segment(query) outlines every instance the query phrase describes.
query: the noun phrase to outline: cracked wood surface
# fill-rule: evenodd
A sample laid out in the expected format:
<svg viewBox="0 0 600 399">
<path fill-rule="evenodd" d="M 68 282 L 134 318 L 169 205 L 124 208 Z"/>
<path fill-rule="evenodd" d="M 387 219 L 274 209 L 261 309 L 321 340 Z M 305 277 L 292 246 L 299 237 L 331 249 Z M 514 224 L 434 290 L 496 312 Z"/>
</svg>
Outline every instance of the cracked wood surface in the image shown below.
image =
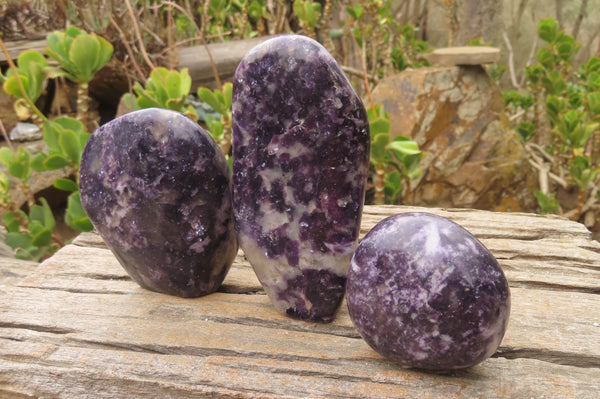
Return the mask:
<svg viewBox="0 0 600 399">
<path fill-rule="evenodd" d="M 511 284 L 512 308 L 508 331 L 496 355 L 471 369 L 445 374 L 434 374 L 399 368 L 370 349 L 353 327 L 344 303 L 332 324 L 307 323 L 286 318 L 274 310 L 241 251 L 219 292 L 202 298 L 183 299 L 150 292 L 132 282 L 99 237 L 90 233 L 80 235 L 72 244 L 60 250 L 19 283 L 0 293 L 0 398 L 146 398 L 150 397 L 193 398 L 204 396 L 247 398 L 315 397 L 332 398 L 597 398 L 600 386 L 600 246 L 583 226 L 558 217 L 478 211 L 366 206 L 364 211 L 361 236 L 387 215 L 420 209 L 447 217 L 466 227 L 496 255 Z"/>
</svg>

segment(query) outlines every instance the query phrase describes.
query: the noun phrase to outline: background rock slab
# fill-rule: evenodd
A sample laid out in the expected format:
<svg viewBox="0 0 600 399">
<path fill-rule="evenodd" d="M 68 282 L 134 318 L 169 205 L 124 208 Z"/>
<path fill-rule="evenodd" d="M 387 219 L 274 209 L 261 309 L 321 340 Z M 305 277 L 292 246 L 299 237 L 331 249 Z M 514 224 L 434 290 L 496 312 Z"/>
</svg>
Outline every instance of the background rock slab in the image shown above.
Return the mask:
<svg viewBox="0 0 600 399">
<path fill-rule="evenodd" d="M 534 193 L 537 188 L 537 175 L 527 161 L 525 150 L 516 132 L 508 129 L 504 111 L 504 101 L 500 90 L 480 66 L 429 67 L 409 70 L 382 80 L 373 92 L 373 101 L 384 105 L 385 110 L 390 114 L 393 135 L 405 135 L 413 138 L 425 153 L 420 165 L 423 171 L 422 177 L 412 183 L 403 202 L 418 205 L 485 209 L 501 211 L 534 211 L 538 208 Z"/>
</svg>

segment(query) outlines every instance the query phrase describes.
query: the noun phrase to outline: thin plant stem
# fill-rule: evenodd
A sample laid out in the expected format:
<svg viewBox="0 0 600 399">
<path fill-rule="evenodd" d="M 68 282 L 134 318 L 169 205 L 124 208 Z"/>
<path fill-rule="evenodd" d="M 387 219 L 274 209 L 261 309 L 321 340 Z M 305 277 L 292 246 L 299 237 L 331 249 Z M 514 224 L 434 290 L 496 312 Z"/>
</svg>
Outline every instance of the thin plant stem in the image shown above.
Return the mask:
<svg viewBox="0 0 600 399">
<path fill-rule="evenodd" d="M 201 33 L 200 39 L 206 51 L 209 58 L 218 89 L 222 91 L 222 85 L 217 69 L 216 64 L 209 49 L 208 45 L 205 39 L 204 33 L 198 26 L 195 22 L 193 18 L 184 8 L 177 4 L 171 1 L 163 1 L 162 4 L 168 5 L 175 8 L 184 14 L 188 19 L 194 26 L 197 32 Z"/>
<path fill-rule="evenodd" d="M 0 121 L 0 130 L 10 150 L 14 153 L 15 151 L 15 149 L 11 141 L 3 124 L 1 118 Z"/>
<path fill-rule="evenodd" d="M 377 164 L 375 167 L 375 177 L 374 188 L 375 186 L 374 203 L 376 205 L 385 205 L 385 175 L 386 169 L 384 164 Z"/>
<path fill-rule="evenodd" d="M 78 84 L 77 95 L 77 112 L 76 119 L 80 121 L 84 126 L 87 126 L 87 118 L 89 107 L 88 86 L 88 82 L 82 82 Z"/>
<path fill-rule="evenodd" d="M 140 50 L 144 59 L 150 68 L 153 69 L 155 68 L 154 64 L 151 61 L 146 51 L 141 35 L 137 22 L 136 18 L 129 0 L 124 0 L 127 7 L 129 14 L 134 26 L 134 30 L 140 47 Z"/>
<path fill-rule="evenodd" d="M 173 47 L 173 27 L 176 26 L 172 16 L 172 12 L 171 8 L 167 8 L 167 41 L 169 50 L 167 60 L 168 58 L 168 64 L 170 69 L 175 69 L 175 63 L 174 56 L 171 50 Z"/>
<path fill-rule="evenodd" d="M 135 70 L 138 75 L 138 78 L 142 81 L 144 81 L 146 77 L 136 60 L 130 45 L 127 41 L 124 33 L 114 19 L 110 15 L 109 19 L 111 23 L 116 29 L 118 31 L 119 35 L 132 63 Z"/>
<path fill-rule="evenodd" d="M 196 36 L 188 38 L 178 41 L 174 43 L 170 46 L 163 49 L 158 55 L 162 57 L 163 56 L 170 51 L 184 44 L 195 41 L 196 40 L 201 40 L 201 36 Z M 230 32 L 225 32 L 221 35 L 224 36 L 233 35 L 233 32 L 229 31 Z M 219 36 L 220 35 L 208 35 L 207 38 L 215 38 Z"/>
<path fill-rule="evenodd" d="M 367 93 L 370 108 L 375 109 L 370 88 L 369 85 L 368 76 L 365 65 L 362 55 L 358 56 L 362 72 L 362 76 L 364 81 L 365 89 Z M 360 47 L 357 41 L 353 34 L 350 34 L 351 37 L 356 50 L 360 55 L 361 53 Z"/>
</svg>

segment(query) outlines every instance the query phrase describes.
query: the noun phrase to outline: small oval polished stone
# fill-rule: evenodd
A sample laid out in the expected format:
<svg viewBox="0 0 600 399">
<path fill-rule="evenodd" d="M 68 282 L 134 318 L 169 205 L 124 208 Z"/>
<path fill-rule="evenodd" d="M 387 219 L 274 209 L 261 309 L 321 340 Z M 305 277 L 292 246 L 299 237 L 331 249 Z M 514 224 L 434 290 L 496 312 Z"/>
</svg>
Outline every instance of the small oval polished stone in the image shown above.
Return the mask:
<svg viewBox="0 0 600 399">
<path fill-rule="evenodd" d="M 127 272 L 139 285 L 150 290 L 182 297 L 196 297 L 212 293 L 219 288 L 237 253 L 237 244 L 233 223 L 229 167 L 217 144 L 199 125 L 181 114 L 170 110 L 151 108 L 126 114 L 107 123 L 93 133 L 83 151 L 80 173 L 80 188 L 82 204 L 94 226 Z"/>
<path fill-rule="evenodd" d="M 510 309 L 510 294 L 507 280 L 497 261 L 485 246 L 461 226 L 445 218 L 427 213 L 405 213 L 386 218 L 375 226 L 363 239 L 355 252 L 348 275 L 347 302 L 352 321 L 366 342 L 380 354 L 405 366 L 440 371 L 471 367 L 490 357 L 498 348 L 506 330 Z"/>
<path fill-rule="evenodd" d="M 347 272 L 357 241 L 364 198 L 364 192 L 369 163 L 370 141 L 367 114 L 360 99 L 334 58 L 316 41 L 300 35 L 285 35 L 265 41 L 251 50 L 240 63 L 234 76 L 233 97 L 233 167 L 234 212 L 239 242 L 273 304 L 282 313 L 297 319 L 328 322 L 332 319 L 344 295 Z"/>
</svg>

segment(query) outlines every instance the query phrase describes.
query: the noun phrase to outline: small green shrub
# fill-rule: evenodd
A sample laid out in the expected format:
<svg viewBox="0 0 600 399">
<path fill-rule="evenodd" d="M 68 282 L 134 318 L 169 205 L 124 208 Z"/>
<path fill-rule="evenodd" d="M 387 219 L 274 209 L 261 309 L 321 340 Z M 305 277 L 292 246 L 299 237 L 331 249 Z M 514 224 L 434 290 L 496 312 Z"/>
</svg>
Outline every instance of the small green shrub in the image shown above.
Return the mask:
<svg viewBox="0 0 600 399">
<path fill-rule="evenodd" d="M 391 126 L 388 115 L 380 103 L 368 109 L 371 138 L 370 162 L 374 168 L 375 204 L 394 203 L 400 198 L 405 188 L 409 187 L 410 180 L 418 178 L 421 173 L 418 164 L 422 156 L 417 143 L 404 136 L 391 137 Z"/>
<path fill-rule="evenodd" d="M 108 62 L 112 53 L 112 46 L 103 38 L 72 27 L 63 32 L 54 32 L 47 36 L 48 45 L 47 54 L 59 63 L 59 67 L 49 67 L 45 59 L 39 52 L 27 51 L 20 55 L 16 65 L 12 65 L 7 75 L 1 77 L 5 91 L 17 98 L 16 103 L 28 108 L 42 127 L 44 140 L 48 150 L 34 156 L 23 147 L 13 150 L 7 147 L 0 148 L 0 161 L 7 169 L 8 175 L 0 172 L 0 204 L 5 212 L 3 220 L 7 230 L 6 242 L 15 252 L 15 257 L 38 261 L 50 255 L 65 242 L 53 231 L 57 223 L 45 198 L 35 198 L 29 184 L 33 171 L 41 172 L 62 169 L 75 178 L 59 178 L 54 183 L 54 187 L 72 193 L 68 196 L 65 223 L 77 231 L 90 231 L 93 227 L 86 215 L 80 202 L 78 180 L 79 168 L 84 147 L 90 135 L 84 124 L 85 118 L 58 117 L 50 122 L 34 104 L 41 93 L 45 80 L 50 77 L 64 76 L 85 87 L 85 91 L 79 90 L 79 95 L 85 95 L 85 100 L 78 99 L 78 116 L 82 106 L 87 113 L 87 84 L 98 70 Z M 28 213 L 18 208 L 9 192 L 14 183 L 27 197 Z M 20 78 L 21 84 L 17 81 L 16 76 Z"/>
<path fill-rule="evenodd" d="M 78 84 L 77 115 L 77 119 L 85 124 L 89 107 L 88 102 L 88 85 L 96 73 L 106 65 L 113 55 L 113 46 L 103 38 L 92 33 L 88 33 L 72 25 L 63 32 L 57 31 L 47 35 L 47 41 L 48 45 L 45 50 L 49 57 L 58 62 L 59 67 L 45 67 L 47 77 L 54 77 L 63 76 Z"/>
<path fill-rule="evenodd" d="M 503 94 L 508 111 L 518 121 L 515 127 L 531 156 L 530 161 L 540 172 L 540 182 L 546 182 L 536 194 L 540 210 L 545 213 L 560 213 L 575 220 L 584 219 L 589 212 L 588 220 L 594 220 L 598 211 L 600 168 L 600 58 L 593 57 L 581 66 L 577 72 L 571 67 L 581 45 L 559 28 L 557 22 L 551 17 L 538 22 L 538 35 L 546 44 L 536 52 L 536 64 L 526 67 L 525 71 L 527 90 L 523 92 L 508 91 Z M 557 195 L 560 190 L 569 190 L 572 186 L 577 192 L 577 202 L 573 203 Z"/>
<path fill-rule="evenodd" d="M 198 116 L 196 111 L 192 105 L 188 104 L 188 97 L 190 93 L 192 81 L 187 68 L 183 68 L 181 71 L 169 70 L 163 67 L 158 67 L 151 71 L 149 78 L 143 87 L 138 81 L 134 84 L 133 89 L 136 95 L 126 94 L 124 99 L 125 103 L 133 109 L 139 109 L 155 107 L 168 109 L 183 113 L 197 122 Z"/>
</svg>

